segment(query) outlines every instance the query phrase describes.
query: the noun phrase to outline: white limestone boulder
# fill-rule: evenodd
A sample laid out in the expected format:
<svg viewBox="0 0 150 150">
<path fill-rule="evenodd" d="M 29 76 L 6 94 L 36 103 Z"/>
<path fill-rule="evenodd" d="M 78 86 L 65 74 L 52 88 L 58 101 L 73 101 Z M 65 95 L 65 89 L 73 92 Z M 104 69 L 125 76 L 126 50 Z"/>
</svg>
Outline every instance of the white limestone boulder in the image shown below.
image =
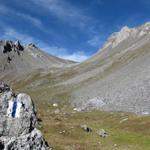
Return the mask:
<svg viewBox="0 0 150 150">
<path fill-rule="evenodd" d="M 0 134 L 0 150 L 48 150 L 50 149 L 44 139 L 41 132 L 36 128 L 37 123 L 36 110 L 34 105 L 29 95 L 22 93 L 15 95 L 11 88 L 8 88 L 8 85 L 4 84 L 5 83 L 0 83 Z"/>
</svg>

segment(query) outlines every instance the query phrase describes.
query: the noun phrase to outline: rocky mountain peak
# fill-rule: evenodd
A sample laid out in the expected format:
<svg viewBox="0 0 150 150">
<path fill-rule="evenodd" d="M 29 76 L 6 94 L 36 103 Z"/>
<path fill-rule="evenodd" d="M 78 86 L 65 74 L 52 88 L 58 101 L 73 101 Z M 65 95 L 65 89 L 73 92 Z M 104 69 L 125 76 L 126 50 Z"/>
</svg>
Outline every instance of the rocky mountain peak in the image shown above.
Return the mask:
<svg viewBox="0 0 150 150">
<path fill-rule="evenodd" d="M 29 46 L 27 47 L 38 48 L 34 43 L 31 43 L 27 45 Z"/>
<path fill-rule="evenodd" d="M 105 49 L 110 47 L 111 48 L 115 48 L 117 46 L 123 41 L 129 38 L 136 39 L 141 38 L 142 36 L 150 34 L 150 22 L 148 22 L 143 25 L 139 27 L 131 28 L 130 28 L 127 26 L 125 26 L 118 32 L 113 33 L 108 39 L 106 43 L 105 43 L 103 48 L 101 49 Z"/>
<path fill-rule="evenodd" d="M 109 40 L 105 43 L 104 48 L 104 49 L 110 46 L 113 48 L 115 47 L 121 42 L 129 37 L 132 31 L 133 30 L 128 27 L 126 26 L 124 27 L 118 32 L 113 33 L 108 39 Z"/>
</svg>

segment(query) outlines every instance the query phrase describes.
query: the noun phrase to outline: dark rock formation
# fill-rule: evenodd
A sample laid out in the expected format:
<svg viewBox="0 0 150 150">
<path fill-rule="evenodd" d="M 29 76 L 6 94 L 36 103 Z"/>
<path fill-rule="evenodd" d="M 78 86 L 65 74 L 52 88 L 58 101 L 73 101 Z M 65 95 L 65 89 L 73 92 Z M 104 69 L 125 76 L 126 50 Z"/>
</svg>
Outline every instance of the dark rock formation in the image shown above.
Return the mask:
<svg viewBox="0 0 150 150">
<path fill-rule="evenodd" d="M 10 43 L 6 42 L 6 44 L 4 46 L 3 53 L 11 52 L 12 51 L 12 47 Z"/>
<path fill-rule="evenodd" d="M 35 48 L 39 48 L 33 43 L 30 43 L 28 46 Z"/>
<path fill-rule="evenodd" d="M 10 53 L 8 52 L 14 51 L 18 53 L 19 54 L 21 53 L 19 52 L 24 50 L 24 47 L 19 43 L 21 42 L 17 41 L 15 43 L 11 41 L 6 41 L 4 44 L 3 53 L 5 54 L 6 53 Z"/>
<path fill-rule="evenodd" d="M 22 51 L 24 50 L 24 47 L 21 45 L 19 41 L 16 41 L 15 46 L 17 49 L 17 50 Z"/>
</svg>

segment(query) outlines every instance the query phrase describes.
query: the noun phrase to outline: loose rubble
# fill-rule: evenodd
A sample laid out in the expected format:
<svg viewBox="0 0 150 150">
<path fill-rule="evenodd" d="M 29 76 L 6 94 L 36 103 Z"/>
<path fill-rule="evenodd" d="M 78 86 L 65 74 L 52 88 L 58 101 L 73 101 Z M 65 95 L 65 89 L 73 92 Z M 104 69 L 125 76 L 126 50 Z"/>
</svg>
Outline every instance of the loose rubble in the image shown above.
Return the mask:
<svg viewBox="0 0 150 150">
<path fill-rule="evenodd" d="M 97 133 L 100 137 L 105 138 L 109 135 L 108 134 L 104 129 L 100 129 L 102 130 L 97 131 Z"/>
</svg>

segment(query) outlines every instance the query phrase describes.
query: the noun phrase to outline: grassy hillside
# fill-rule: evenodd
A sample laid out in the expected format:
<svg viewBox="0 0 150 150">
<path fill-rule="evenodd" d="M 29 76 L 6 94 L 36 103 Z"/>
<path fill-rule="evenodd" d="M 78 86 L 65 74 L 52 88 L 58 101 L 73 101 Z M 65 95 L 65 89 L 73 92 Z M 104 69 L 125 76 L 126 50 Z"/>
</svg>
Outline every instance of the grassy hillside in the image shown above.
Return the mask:
<svg viewBox="0 0 150 150">
<path fill-rule="evenodd" d="M 150 122 L 150 117 L 142 117 L 124 113 L 99 112 L 93 111 L 94 112 L 75 113 L 71 111 L 67 112 L 64 110 L 59 114 L 54 114 L 52 109 L 48 108 L 49 111 L 45 111 L 43 109 L 39 110 L 40 117 L 42 120 L 40 129 L 42 129 L 46 139 L 49 143 L 51 145 L 57 150 L 114 150 L 149 150 L 150 144 L 150 130 L 149 126 Z M 105 138 L 99 137 L 95 132 L 103 128 L 108 132 L 109 136 Z M 85 124 L 94 130 L 90 134 L 82 130 L 79 126 Z"/>
</svg>

